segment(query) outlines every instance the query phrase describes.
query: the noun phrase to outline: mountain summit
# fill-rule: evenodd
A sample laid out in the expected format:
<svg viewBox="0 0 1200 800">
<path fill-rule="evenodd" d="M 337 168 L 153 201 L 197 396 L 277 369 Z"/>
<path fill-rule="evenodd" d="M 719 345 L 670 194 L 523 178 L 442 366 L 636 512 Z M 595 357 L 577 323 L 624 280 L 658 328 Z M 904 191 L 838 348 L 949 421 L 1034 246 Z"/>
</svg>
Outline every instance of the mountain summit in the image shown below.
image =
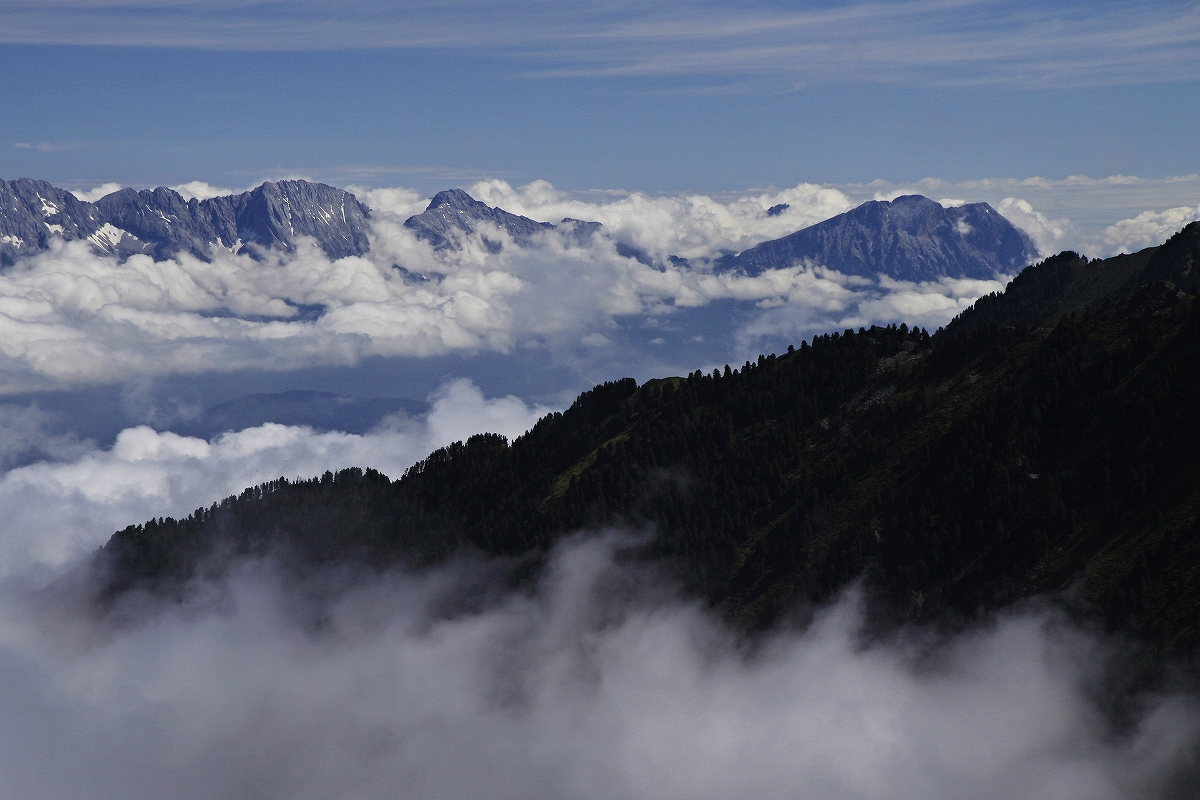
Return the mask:
<svg viewBox="0 0 1200 800">
<path fill-rule="evenodd" d="M 462 249 L 461 238 L 480 231 L 485 246 L 491 252 L 500 252 L 501 243 L 485 236 L 488 231 L 497 228 L 507 234 L 519 246 L 526 247 L 537 233 L 555 229 L 553 224 L 538 221 L 497 208 L 476 200 L 462 189 L 451 189 L 435 194 L 425 212 L 407 219 L 404 226 L 414 231 L 417 237 L 428 242 L 438 251 L 456 251 Z"/>
<path fill-rule="evenodd" d="M 866 276 L 885 275 L 898 280 L 915 281 L 937 280 L 944 277 L 989 279 L 1001 274 L 1014 274 L 1037 259 L 1038 251 L 1032 239 L 984 202 L 947 208 L 921 195 L 907 195 L 888 201 L 870 201 L 851 210 L 779 239 L 768 241 L 717 261 L 716 269 L 755 275 L 767 270 L 790 267 L 807 261 L 850 275 Z"/>
</svg>

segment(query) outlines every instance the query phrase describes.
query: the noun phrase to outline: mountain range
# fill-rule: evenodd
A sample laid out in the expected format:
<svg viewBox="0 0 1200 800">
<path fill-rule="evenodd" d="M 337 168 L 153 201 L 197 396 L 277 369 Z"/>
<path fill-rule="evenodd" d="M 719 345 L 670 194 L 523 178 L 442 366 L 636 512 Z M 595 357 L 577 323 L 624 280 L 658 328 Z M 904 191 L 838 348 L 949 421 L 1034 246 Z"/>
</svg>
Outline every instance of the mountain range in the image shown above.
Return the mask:
<svg viewBox="0 0 1200 800">
<path fill-rule="evenodd" d="M 292 251 L 298 236 L 312 237 L 331 258 L 365 254 L 369 249 L 369 209 L 348 192 L 327 185 L 299 180 L 267 182 L 248 192 L 202 200 L 186 200 L 178 193 L 166 187 L 142 190 L 122 189 L 91 203 L 41 180 L 0 181 L 0 265 L 10 265 L 22 257 L 47 249 L 53 237 L 88 241 L 99 252 L 120 257 L 143 253 L 160 260 L 187 253 L 207 261 L 218 250 L 253 254 L 274 248 Z"/>
<path fill-rule="evenodd" d="M 616 525 L 651 532 L 642 554 L 672 564 L 689 590 L 743 625 L 761 626 L 804 603 L 822 602 L 858 577 L 908 619 L 962 619 L 1038 594 L 1058 592 L 1159 653 L 1187 653 L 1200 644 L 1200 389 L 1200 223 L 1193 223 L 1163 245 L 1130 256 L 1090 261 L 1066 252 L 1027 268 L 1002 292 L 982 299 L 936 335 L 902 325 L 828 334 L 739 366 L 648 381 L 620 380 L 597 386 L 514 441 L 485 433 L 440 449 L 393 480 L 368 467 L 303 481 L 274 480 L 179 519 L 154 519 L 115 533 L 93 562 L 103 603 L 134 587 L 174 593 L 203 567 L 210 576 L 233 556 L 274 553 L 298 568 L 350 559 L 378 566 L 434 564 L 463 551 L 507 557 L 526 570 L 568 533 Z"/>
<path fill-rule="evenodd" d="M 332 260 L 370 251 L 371 211 L 352 194 L 332 186 L 300 180 L 268 182 L 246 193 L 190 201 L 170 188 L 120 190 L 91 203 L 40 180 L 0 181 L 0 267 L 48 248 L 53 238 L 88 241 L 99 252 L 121 258 L 143 253 L 161 261 L 185 253 L 207 260 L 220 250 L 254 255 L 275 248 L 293 251 L 297 237 L 312 237 Z M 763 242 L 739 253 L 714 254 L 708 267 L 671 256 L 673 264 L 751 275 L 806 263 L 819 264 L 849 275 L 886 276 L 900 280 L 923 281 L 945 278 L 988 278 L 1017 272 L 1038 257 L 1033 241 L 984 202 L 946 208 L 922 196 L 903 196 L 890 201 L 873 201 L 779 239 Z M 612 235 L 601 223 L 567 218 L 557 223 L 542 222 L 479 202 L 459 188 L 436 193 L 425 211 L 409 218 L 403 225 L 441 254 L 461 250 L 469 238 L 477 235 L 488 252 L 499 252 L 505 240 L 520 248 L 536 246 L 538 236 L 554 232 L 575 246 L 586 246 L 594 237 Z M 632 243 L 612 238 L 618 254 L 662 267 Z M 765 211 L 768 216 L 783 212 L 781 204 Z"/>
</svg>

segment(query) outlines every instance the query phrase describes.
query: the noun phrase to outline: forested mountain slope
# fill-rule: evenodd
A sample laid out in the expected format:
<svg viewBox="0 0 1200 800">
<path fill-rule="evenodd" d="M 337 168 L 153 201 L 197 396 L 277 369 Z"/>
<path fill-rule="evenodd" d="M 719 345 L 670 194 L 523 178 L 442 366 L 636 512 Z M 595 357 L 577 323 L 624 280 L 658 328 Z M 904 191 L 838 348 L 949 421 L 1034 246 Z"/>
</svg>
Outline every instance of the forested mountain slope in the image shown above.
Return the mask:
<svg viewBox="0 0 1200 800">
<path fill-rule="evenodd" d="M 1090 261 L 1076 253 L 1067 251 L 1047 259 L 1035 268 L 1025 270 L 1012 280 L 1004 292 L 983 297 L 946 327 L 951 334 L 977 329 L 991 323 L 1007 326 L 1022 325 L 1052 325 L 1065 313 L 1128 297 L 1151 281 L 1168 281 L 1189 294 L 1197 294 L 1200 284 L 1200 225 L 1192 223 L 1162 246 L 1148 248 L 1137 253 Z"/>
<path fill-rule="evenodd" d="M 206 569 L 217 570 L 229 555 L 283 550 L 302 563 L 353 557 L 376 563 L 430 564 L 464 547 L 508 557 L 544 552 L 557 536 L 614 523 L 652 531 L 649 553 L 673 560 L 691 588 L 748 625 L 768 620 L 801 599 L 822 600 L 864 571 L 914 619 L 951 611 L 968 613 L 1077 583 L 1109 619 L 1169 649 L 1196 644 L 1200 615 L 1200 303 L 1178 283 L 1200 259 L 1200 224 L 1194 224 L 1129 270 L 1128 276 L 1056 319 L 1047 318 L 1078 276 L 1076 260 L 1059 256 L 1024 272 L 1005 293 L 964 316 L 979 315 L 1033 284 L 1044 309 L 1026 317 L 1011 308 L 979 325 L 957 324 L 934 336 L 900 326 L 821 336 L 793 351 L 712 373 L 637 383 L 630 379 L 600 385 L 511 443 L 496 435 L 481 435 L 433 453 L 394 482 L 374 471 L 351 470 L 303 482 L 272 481 L 180 520 L 155 520 L 117 532 L 98 555 L 112 594 L 134 584 L 166 586 Z M 1069 281 L 1055 278 L 1066 258 Z"/>
</svg>

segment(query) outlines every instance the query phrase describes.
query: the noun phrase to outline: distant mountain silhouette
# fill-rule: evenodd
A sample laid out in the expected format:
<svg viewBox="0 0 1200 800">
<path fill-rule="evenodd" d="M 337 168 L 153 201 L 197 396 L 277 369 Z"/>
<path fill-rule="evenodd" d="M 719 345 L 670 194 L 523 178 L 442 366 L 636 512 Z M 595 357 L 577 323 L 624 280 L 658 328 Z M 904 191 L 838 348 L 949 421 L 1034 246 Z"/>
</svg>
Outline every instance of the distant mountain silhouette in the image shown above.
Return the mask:
<svg viewBox="0 0 1200 800">
<path fill-rule="evenodd" d="M 716 262 L 718 271 L 734 271 L 752 275 L 809 262 L 849 275 L 866 276 L 886 275 L 899 280 L 914 281 L 936 280 L 944 277 L 990 279 L 999 274 L 1014 274 L 1038 258 L 1037 247 L 1029 236 L 1009 222 L 985 202 L 946 208 L 922 195 L 901 196 L 892 201 L 870 201 L 844 213 L 784 237 L 762 243 L 737 254 L 723 257 Z"/>
<path fill-rule="evenodd" d="M 223 432 L 240 430 L 272 422 L 286 425 L 307 426 L 321 432 L 336 430 L 359 434 L 368 432 L 389 416 L 399 414 L 410 416 L 422 414 L 430 410 L 427 402 L 398 398 L 357 398 L 327 392 L 298 390 L 279 393 L 245 395 L 226 402 L 209 409 L 194 419 L 171 426 L 175 432 L 208 439 Z"/>
<path fill-rule="evenodd" d="M 12 265 L 18 258 L 33 254 L 49 247 L 51 240 L 55 235 L 67 240 L 86 239 L 95 236 L 105 222 L 93 204 L 81 201 L 68 191 L 53 186 L 46 182 L 25 178 L 10 182 L 0 180 L 0 266 Z"/>
</svg>

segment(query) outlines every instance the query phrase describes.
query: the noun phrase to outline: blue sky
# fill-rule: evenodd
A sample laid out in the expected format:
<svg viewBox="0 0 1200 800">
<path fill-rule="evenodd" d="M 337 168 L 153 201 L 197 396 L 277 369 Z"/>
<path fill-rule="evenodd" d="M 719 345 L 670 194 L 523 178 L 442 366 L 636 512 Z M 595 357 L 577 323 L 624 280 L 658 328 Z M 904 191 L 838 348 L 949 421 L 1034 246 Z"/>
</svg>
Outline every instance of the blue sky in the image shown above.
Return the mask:
<svg viewBox="0 0 1200 800">
<path fill-rule="evenodd" d="M 559 405 L 598 381 L 628 375 L 646 378 L 739 362 L 827 330 L 900 321 L 934 328 L 1004 281 L 858 286 L 796 273 L 752 285 L 707 284 L 686 269 L 667 276 L 597 251 L 577 262 L 532 253 L 430 268 L 452 279 L 421 289 L 382 280 L 392 263 L 425 264 L 399 226 L 437 190 L 460 185 L 494 205 L 555 222 L 565 216 L 603 221 L 655 252 L 700 256 L 785 234 L 869 200 L 916 192 L 949 203 L 987 201 L 1032 235 L 1044 255 L 1070 248 L 1101 256 L 1157 244 L 1200 214 L 1200 11 L 1198 2 L 1033 4 L 950 0 L 886 2 L 524 2 L 231 2 L 223 0 L 0 0 L 0 178 L 36 177 L 96 197 L 115 188 L 207 182 L 205 191 L 246 189 L 268 179 L 302 177 L 353 188 L 376 212 L 372 260 L 333 263 L 310 254 L 278 267 L 280 280 L 246 259 L 122 266 L 75 247 L 47 255 L 33 268 L 0 276 L 14 325 L 0 350 L 0 394 L 113 384 L 106 398 L 70 397 L 68 405 L 158 424 L 160 406 L 191 411 L 248 392 L 312 389 L 420 398 L 456 377 L 467 376 L 488 393 Z M 231 296 L 248 307 L 271 298 L 338 306 L 320 325 L 288 324 L 286 337 L 261 339 L 232 322 L 222 328 L 196 309 L 224 308 Z M 764 209 L 784 201 L 791 210 L 769 223 Z"/>
<path fill-rule="evenodd" d="M 655 192 L 740 190 L 747 187 L 866 181 L 1123 174 L 1157 178 L 1200 172 L 1200 7 L 1196 2 L 1033 4 L 975 2 L 579 4 L 454 2 L 341 4 L 61 0 L 0 3 L 0 105 L 0 177 L 35 176 L 76 189 L 111 181 L 136 186 L 199 180 L 240 188 L 274 176 L 299 175 L 344 184 L 412 187 L 426 191 L 495 176 L 517 184 L 542 177 L 565 189 L 624 188 Z"/>
</svg>

